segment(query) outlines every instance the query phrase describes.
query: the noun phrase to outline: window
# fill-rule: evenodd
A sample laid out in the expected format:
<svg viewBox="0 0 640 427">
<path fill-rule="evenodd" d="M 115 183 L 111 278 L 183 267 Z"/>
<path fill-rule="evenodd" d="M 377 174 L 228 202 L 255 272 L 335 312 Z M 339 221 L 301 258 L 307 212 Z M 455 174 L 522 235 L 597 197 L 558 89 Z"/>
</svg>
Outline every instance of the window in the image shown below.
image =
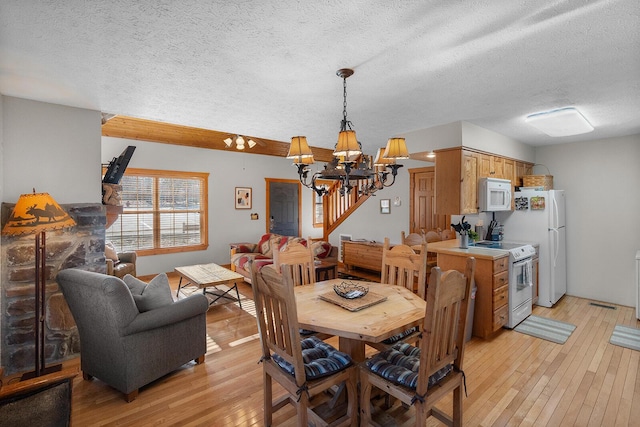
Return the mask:
<svg viewBox="0 0 640 427">
<path fill-rule="evenodd" d="M 123 210 L 119 217 L 106 231 L 106 239 L 112 241 L 119 251 L 135 250 L 140 255 L 145 255 L 202 250 L 207 249 L 207 221 L 208 215 L 207 190 L 208 173 L 181 172 L 139 169 L 127 169 L 120 183 L 122 187 L 121 195 Z"/>
</svg>

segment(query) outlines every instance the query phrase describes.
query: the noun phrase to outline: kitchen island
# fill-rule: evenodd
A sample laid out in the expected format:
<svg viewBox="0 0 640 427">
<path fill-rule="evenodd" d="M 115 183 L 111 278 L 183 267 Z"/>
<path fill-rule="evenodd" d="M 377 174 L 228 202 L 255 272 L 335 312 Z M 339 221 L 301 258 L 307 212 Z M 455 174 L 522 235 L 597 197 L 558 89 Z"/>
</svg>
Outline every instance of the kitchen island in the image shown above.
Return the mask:
<svg viewBox="0 0 640 427">
<path fill-rule="evenodd" d="M 459 239 L 428 243 L 427 251 L 437 253 L 437 265 L 444 271 L 452 269 L 464 272 L 467 258 L 476 257 L 476 265 L 474 277 L 475 284 L 477 288 L 474 309 L 473 335 L 484 339 L 488 338 L 501 329 L 508 322 L 508 309 L 509 251 L 503 250 L 489 249 L 471 246 L 467 249 L 459 249 Z"/>
</svg>

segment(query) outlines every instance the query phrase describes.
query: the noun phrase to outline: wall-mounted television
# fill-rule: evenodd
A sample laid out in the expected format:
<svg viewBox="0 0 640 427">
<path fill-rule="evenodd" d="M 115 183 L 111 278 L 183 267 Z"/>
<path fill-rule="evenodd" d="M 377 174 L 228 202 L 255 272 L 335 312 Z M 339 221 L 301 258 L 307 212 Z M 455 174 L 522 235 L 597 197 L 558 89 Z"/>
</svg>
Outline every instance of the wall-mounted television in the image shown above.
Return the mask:
<svg viewBox="0 0 640 427">
<path fill-rule="evenodd" d="M 120 155 L 118 158 L 114 157 L 111 161 L 103 178 L 102 182 L 112 184 L 119 184 L 120 181 L 134 152 L 136 148 L 135 146 L 128 146 Z"/>
</svg>

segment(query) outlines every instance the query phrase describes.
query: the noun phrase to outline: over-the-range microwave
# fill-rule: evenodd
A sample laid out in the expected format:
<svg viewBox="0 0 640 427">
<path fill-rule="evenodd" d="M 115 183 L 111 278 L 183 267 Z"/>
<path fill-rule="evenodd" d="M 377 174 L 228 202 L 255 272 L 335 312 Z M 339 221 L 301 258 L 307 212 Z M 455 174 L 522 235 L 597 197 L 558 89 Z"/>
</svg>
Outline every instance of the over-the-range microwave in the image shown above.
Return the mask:
<svg viewBox="0 0 640 427">
<path fill-rule="evenodd" d="M 480 178 L 478 188 L 478 196 L 480 211 L 506 211 L 511 210 L 511 180 L 492 178 Z"/>
</svg>

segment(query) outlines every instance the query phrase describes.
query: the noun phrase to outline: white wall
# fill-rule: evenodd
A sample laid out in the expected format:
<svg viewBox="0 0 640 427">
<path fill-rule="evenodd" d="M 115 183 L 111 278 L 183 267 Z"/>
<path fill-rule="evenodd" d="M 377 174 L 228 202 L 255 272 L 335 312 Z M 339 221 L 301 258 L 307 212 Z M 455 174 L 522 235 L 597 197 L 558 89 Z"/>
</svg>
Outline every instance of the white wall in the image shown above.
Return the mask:
<svg viewBox="0 0 640 427">
<path fill-rule="evenodd" d="M 566 190 L 567 208 L 567 256 L 568 294 L 580 297 L 629 306 L 635 306 L 634 268 L 636 250 L 640 249 L 640 226 L 638 221 L 640 209 L 640 134 L 626 137 L 539 147 L 536 151 L 536 162 L 547 166 L 554 177 L 554 188 Z"/>
<path fill-rule="evenodd" d="M 4 135 L 4 147 L 2 159 L 4 178 L 2 184 L 3 190 L 2 201 L 15 203 L 21 194 L 31 192 L 34 187 L 37 192 L 48 192 L 59 204 L 72 203 L 99 203 L 101 198 L 100 142 L 101 127 L 101 112 L 75 108 L 11 97 L 3 97 Z"/>
<path fill-rule="evenodd" d="M 208 183 L 209 219 L 209 249 L 202 251 L 139 257 L 137 271 L 139 275 L 145 275 L 171 271 L 177 266 L 201 263 L 214 262 L 221 264 L 229 264 L 229 242 L 257 242 L 266 231 L 266 184 L 265 177 L 298 180 L 297 170 L 287 159 L 270 156 L 239 153 L 232 151 L 212 150 L 166 144 L 107 137 L 102 137 L 102 162 L 107 163 L 114 157 L 118 156 L 129 144 L 137 147 L 128 167 L 167 170 L 203 172 L 210 174 Z M 312 191 L 302 187 L 302 236 L 321 236 L 321 229 L 312 228 Z M 252 210 L 236 210 L 234 203 L 234 187 L 252 187 Z M 250 213 L 259 213 L 259 220 L 250 220 Z"/>
<path fill-rule="evenodd" d="M 407 133 L 403 135 L 406 139 L 408 148 L 411 153 L 463 146 L 507 157 L 530 162 L 534 162 L 535 152 L 533 147 L 508 137 L 464 121 L 459 121 Z"/>
</svg>

